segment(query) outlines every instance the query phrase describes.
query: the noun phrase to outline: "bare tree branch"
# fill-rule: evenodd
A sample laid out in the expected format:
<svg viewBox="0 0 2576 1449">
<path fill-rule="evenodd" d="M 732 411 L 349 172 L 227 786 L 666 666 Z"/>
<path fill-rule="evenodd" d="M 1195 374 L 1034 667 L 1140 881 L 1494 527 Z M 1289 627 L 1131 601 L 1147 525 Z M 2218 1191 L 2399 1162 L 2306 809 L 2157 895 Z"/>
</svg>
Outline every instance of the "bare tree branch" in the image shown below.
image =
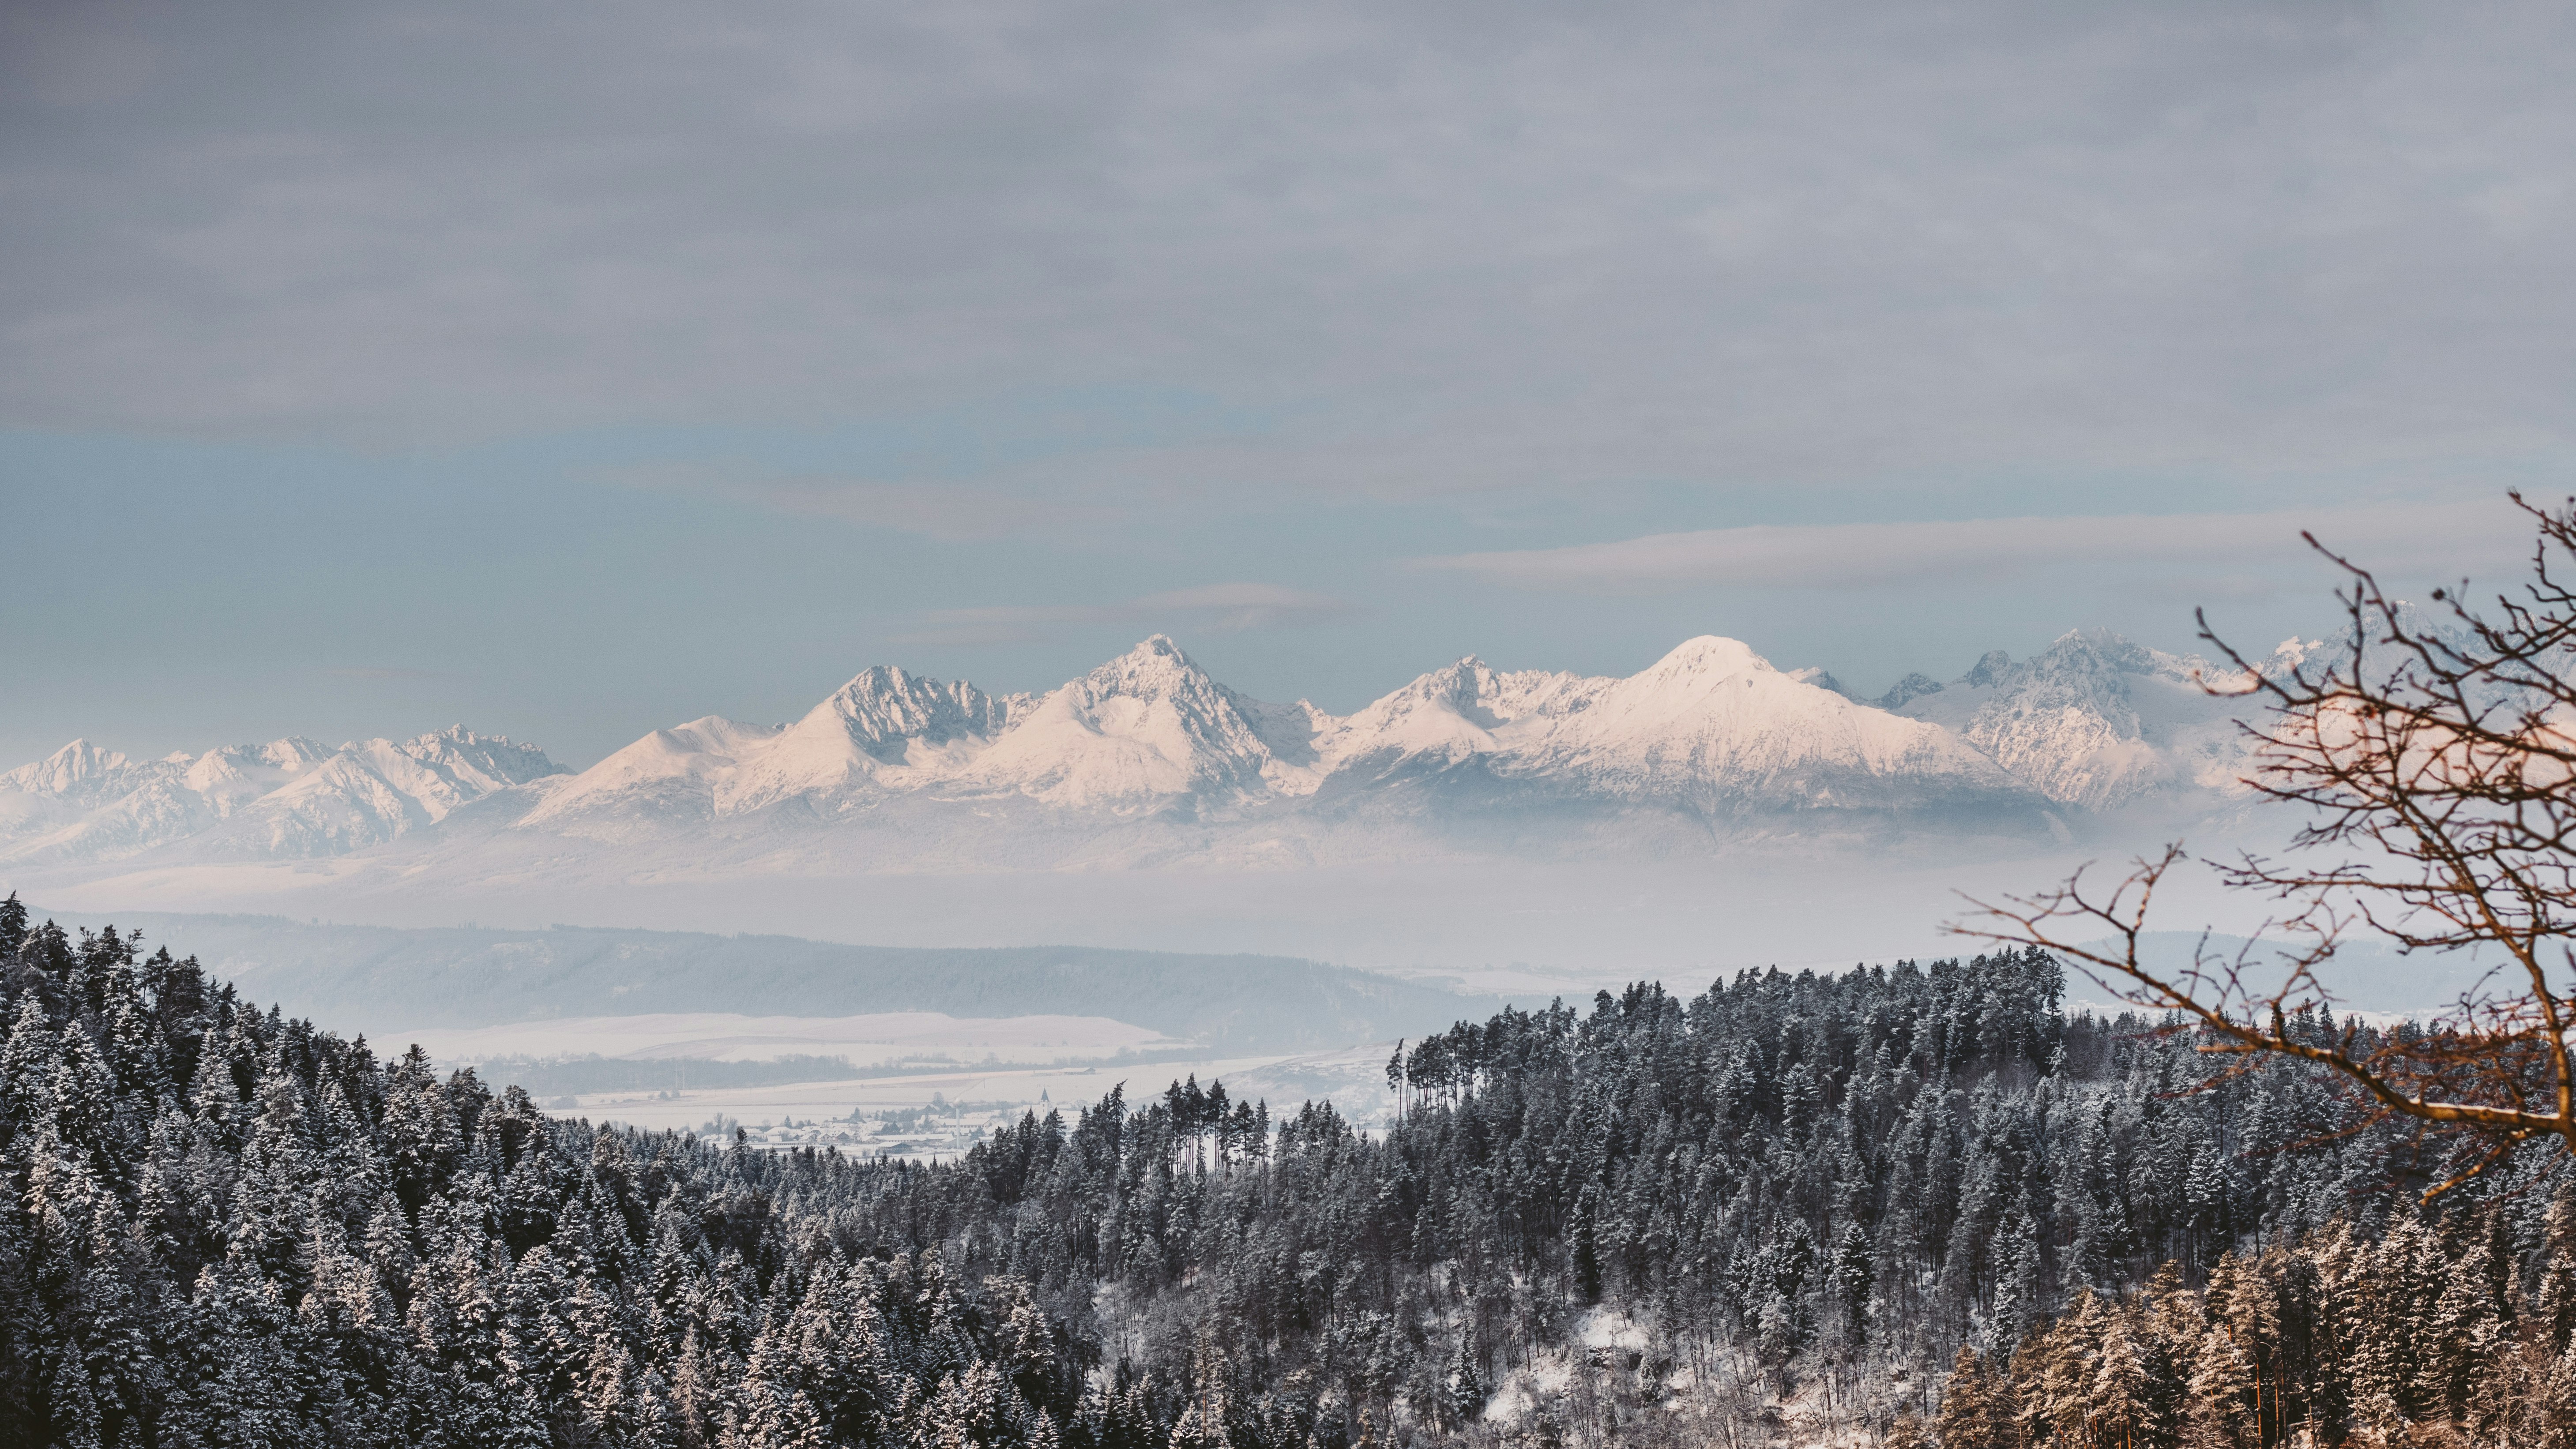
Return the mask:
<svg viewBox="0 0 2576 1449">
<path fill-rule="evenodd" d="M 2384 1116 L 2412 1117 L 2447 1138 L 2455 1168 L 2433 1195 L 2474 1179 L 2527 1142 L 2550 1137 L 2576 1148 L 2576 1074 L 2567 1037 L 2576 1002 L 2564 989 L 2576 970 L 2576 593 L 2558 579 L 2576 552 L 2576 497 L 2552 511 L 2513 495 L 2536 528 L 2530 577 L 2483 615 L 2467 605 L 2467 586 L 2434 591 L 2435 614 L 2390 596 L 2370 571 L 2308 537 L 2311 547 L 2346 574 L 2337 596 L 2348 622 L 2340 650 L 2290 650 L 2258 661 L 2223 641 L 2201 616 L 2201 633 L 2232 669 L 2202 687 L 2263 706 L 2245 721 L 2253 765 L 2243 783 L 2267 800 L 2308 810 L 2284 861 L 2245 852 L 2228 861 L 2194 861 L 2178 842 L 2132 869 L 2105 897 L 2087 894 L 2082 871 L 2052 892 L 1983 903 L 1957 934 L 2048 949 L 2127 1003 L 2178 1015 L 2206 1037 L 2203 1051 L 2250 1060 L 2293 1058 L 2328 1069 Z M 2430 1021 L 2393 1030 L 2325 1029 L 2337 947 L 2359 933 L 2413 952 L 2473 951 L 2490 971 Z M 2282 903 L 2264 930 L 2272 955 L 2213 956 L 2205 936 L 2186 967 L 2153 968 L 2138 949 L 2158 884 L 2190 864 L 2212 869 L 2223 885 Z"/>
</svg>

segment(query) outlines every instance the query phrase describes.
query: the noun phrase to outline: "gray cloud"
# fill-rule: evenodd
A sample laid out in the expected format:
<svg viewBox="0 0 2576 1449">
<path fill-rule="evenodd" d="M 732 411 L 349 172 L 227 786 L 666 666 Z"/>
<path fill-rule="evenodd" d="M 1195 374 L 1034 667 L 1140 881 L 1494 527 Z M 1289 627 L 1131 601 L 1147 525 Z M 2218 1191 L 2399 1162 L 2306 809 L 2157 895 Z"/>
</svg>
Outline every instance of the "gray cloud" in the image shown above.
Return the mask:
<svg viewBox="0 0 2576 1449">
<path fill-rule="evenodd" d="M 1217 633 L 1321 623 L 1350 615 L 1353 606 L 1341 598 L 1262 583 L 1236 582 L 1175 590 L 1107 604 L 983 607 L 930 612 L 917 630 L 897 637 L 898 642 L 963 646 L 1010 644 L 1052 637 L 1082 626 L 1117 625 Z"/>
<path fill-rule="evenodd" d="M 2576 19 L 2563 5 L 1749 6 L 1286 5 L 629 5 L 332 7 L 277 1 L 225 7 L 25 7 L 11 15 L 14 82 L 0 86 L 0 422 L 403 443 L 638 423 L 801 424 L 1101 386 L 1184 386 L 1289 420 L 1259 439 L 1034 470 L 1067 497 L 1115 478 L 1148 486 L 1392 494 L 1516 490 L 1571 498 L 1606 480 L 1687 480 L 1758 504 L 1786 484 L 1950 497 L 1991 476 L 2068 476 L 2106 503 L 2142 469 L 2313 495 L 2349 469 L 2450 471 L 2569 458 L 2576 427 L 2576 96 L 2563 82 Z"/>
<path fill-rule="evenodd" d="M 742 492 L 762 505 L 784 513 L 829 518 L 949 540 L 989 539 L 1111 518 L 1114 510 L 1049 499 L 1014 495 L 971 486 L 800 480 L 749 487 Z"/>
<path fill-rule="evenodd" d="M 2461 573 L 2512 574 L 2527 556 L 2532 534 L 2527 518 L 2498 499 L 2265 513 L 2090 517 L 2026 517 L 1983 520 L 1747 527 L 1674 533 L 1551 549 L 1466 554 L 1413 560 L 1418 568 L 1458 573 L 1513 587 L 1618 594 L 1714 587 L 1847 589 L 1953 580 L 1991 581 L 1997 574 L 2069 565 L 2142 566 L 2180 582 L 2185 595 L 2244 598 L 2310 586 L 2282 566 L 2305 552 L 2302 531 L 2342 556 L 2391 578 L 2449 578 Z"/>
<path fill-rule="evenodd" d="M 759 466 L 672 460 L 590 469 L 592 478 L 624 487 L 724 500 L 779 514 L 831 520 L 950 541 L 982 541 L 1116 520 L 1121 510 L 1104 502 L 1044 496 L 1020 480 L 1012 490 L 961 482 L 896 479 L 859 479 L 825 476 L 763 477 Z"/>
<path fill-rule="evenodd" d="M 381 682 L 387 681 L 418 682 L 448 681 L 458 677 L 448 673 L 412 668 L 381 666 L 355 666 L 351 667 L 325 667 L 321 672 L 326 676 L 342 679 Z"/>
</svg>

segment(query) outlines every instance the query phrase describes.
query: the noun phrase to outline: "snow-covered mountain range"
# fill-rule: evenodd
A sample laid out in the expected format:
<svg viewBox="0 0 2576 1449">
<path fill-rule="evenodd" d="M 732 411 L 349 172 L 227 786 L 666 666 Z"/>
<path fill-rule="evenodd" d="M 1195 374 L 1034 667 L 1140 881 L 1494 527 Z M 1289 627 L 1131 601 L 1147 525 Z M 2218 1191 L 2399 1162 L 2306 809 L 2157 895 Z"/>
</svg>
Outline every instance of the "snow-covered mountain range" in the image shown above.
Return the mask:
<svg viewBox="0 0 2576 1449">
<path fill-rule="evenodd" d="M 462 805 L 568 772 L 536 747 L 454 728 L 403 741 L 376 739 L 329 749 L 301 736 L 137 762 L 78 739 L 46 759 L 0 775 L 0 862 L 49 865 L 119 860 L 177 847 L 200 859 L 308 858 L 352 853 L 434 826 Z"/>
<path fill-rule="evenodd" d="M 530 746 L 454 728 L 407 741 L 375 740 L 328 749 L 300 737 L 135 762 L 82 741 L 0 777 L 0 864 L 38 870 L 400 854 L 408 862 L 508 853 L 527 869 L 658 870 L 681 858 L 796 871 L 1170 862 L 1293 863 L 1435 849 L 1671 852 L 1734 842 L 1974 833 L 2045 840 L 2123 810 L 2223 810 L 2242 790 L 2241 703 L 2203 690 L 2210 666 L 2099 632 L 2075 632 L 2019 664 L 1996 652 L 1948 683 L 1915 674 L 1874 702 L 1848 698 L 1820 670 L 1780 671 L 1736 640 L 1697 637 L 1626 679 L 1495 669 L 1472 657 L 1431 672 L 1349 715 L 1250 699 L 1215 680 L 1163 635 L 1047 693 L 996 696 L 881 666 L 868 669 L 792 724 L 748 724 L 713 716 L 655 731 L 577 774 Z"/>
</svg>

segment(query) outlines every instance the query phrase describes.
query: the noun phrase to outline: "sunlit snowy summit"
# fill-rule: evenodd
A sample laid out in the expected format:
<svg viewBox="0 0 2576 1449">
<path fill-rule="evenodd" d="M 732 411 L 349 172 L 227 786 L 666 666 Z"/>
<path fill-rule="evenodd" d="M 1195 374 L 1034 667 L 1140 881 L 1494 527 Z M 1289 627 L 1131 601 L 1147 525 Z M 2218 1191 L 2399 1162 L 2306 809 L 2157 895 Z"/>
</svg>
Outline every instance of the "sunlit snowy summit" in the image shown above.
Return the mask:
<svg viewBox="0 0 2576 1449">
<path fill-rule="evenodd" d="M 407 741 L 375 740 L 327 749 L 301 737 L 136 762 L 83 741 L 0 777 L 0 862 L 40 868 L 399 855 L 413 871 L 516 850 L 521 870 L 650 868 L 681 858 L 798 873 L 844 869 L 1358 860 L 1439 849 L 1588 854 L 1967 834 L 2057 838 L 2108 812 L 2217 810 L 2242 793 L 2244 701 L 2208 692 L 2209 665 L 2085 630 L 2018 664 L 1995 652 L 1946 683 L 1916 674 L 1874 702 L 1846 697 L 1821 670 L 1782 671 L 1734 639 L 1695 637 L 1626 679 L 1494 668 L 1472 656 L 1430 672 L 1349 715 L 1249 698 L 1220 683 L 1161 634 L 1049 692 L 999 695 L 882 666 L 868 668 L 792 724 L 752 724 L 711 716 L 653 731 L 584 771 L 568 772 L 533 746 L 453 728 Z"/>
</svg>

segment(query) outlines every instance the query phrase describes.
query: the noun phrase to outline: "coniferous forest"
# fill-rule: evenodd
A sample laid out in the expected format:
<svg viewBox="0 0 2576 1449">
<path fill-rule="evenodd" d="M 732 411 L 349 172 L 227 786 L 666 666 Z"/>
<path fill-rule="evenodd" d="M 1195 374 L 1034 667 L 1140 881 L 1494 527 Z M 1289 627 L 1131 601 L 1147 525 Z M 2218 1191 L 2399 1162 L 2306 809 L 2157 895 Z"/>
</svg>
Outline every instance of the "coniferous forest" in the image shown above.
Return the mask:
<svg viewBox="0 0 2576 1449">
<path fill-rule="evenodd" d="M 1360 1134 L 1325 1104 L 1246 1104 L 1193 1082 L 1021 1122 L 952 1164 L 927 1167 L 596 1126 L 542 1115 L 524 1093 L 263 1010 L 168 950 L 31 923 L 13 897 L 0 912 L 0 1164 L 0 1442 L 29 1445 L 1172 1446 L 1882 1444 L 1943 1446 L 2576 1445 L 2576 1197 L 2554 1152 L 2533 1154 L 2419 1207 L 2430 1163 L 2308 1068 L 2279 1061 L 2224 1077 L 2163 1022 L 2062 1014 L 2059 966 L 2037 951 L 1823 974 L 1745 973 L 1687 999 L 1654 986 L 1458 1026 L 1389 1062 L 1405 1108 L 1391 1131 Z"/>
</svg>

